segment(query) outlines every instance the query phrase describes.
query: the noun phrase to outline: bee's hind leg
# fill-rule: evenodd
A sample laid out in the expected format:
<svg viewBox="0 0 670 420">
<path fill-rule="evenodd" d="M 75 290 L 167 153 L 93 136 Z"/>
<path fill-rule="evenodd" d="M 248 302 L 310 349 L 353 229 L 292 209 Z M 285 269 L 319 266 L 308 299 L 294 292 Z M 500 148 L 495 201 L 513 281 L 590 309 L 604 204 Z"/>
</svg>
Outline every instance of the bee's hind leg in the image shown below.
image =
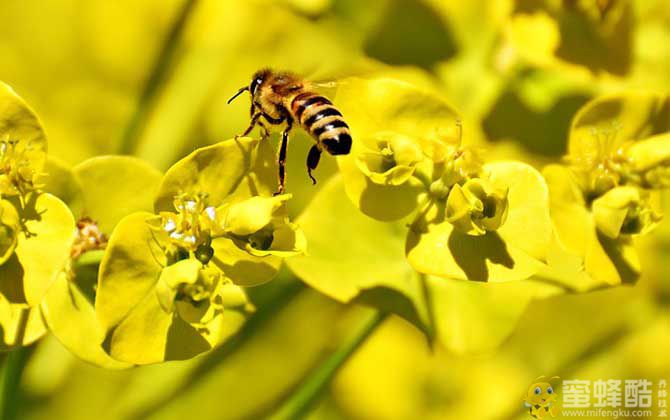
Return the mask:
<svg viewBox="0 0 670 420">
<path fill-rule="evenodd" d="M 286 129 L 282 133 L 282 138 L 279 152 L 278 163 L 278 190 L 274 195 L 284 194 L 285 189 L 286 167 L 285 168 L 287 152 L 289 138 L 288 135 L 292 127 L 292 120 L 288 119 Z"/>
<path fill-rule="evenodd" d="M 309 151 L 307 159 L 307 163 L 308 175 L 312 181 L 314 186 L 318 181 L 312 176 L 312 170 L 316 169 L 320 160 L 321 151 L 317 145 L 313 145 Z"/>
</svg>

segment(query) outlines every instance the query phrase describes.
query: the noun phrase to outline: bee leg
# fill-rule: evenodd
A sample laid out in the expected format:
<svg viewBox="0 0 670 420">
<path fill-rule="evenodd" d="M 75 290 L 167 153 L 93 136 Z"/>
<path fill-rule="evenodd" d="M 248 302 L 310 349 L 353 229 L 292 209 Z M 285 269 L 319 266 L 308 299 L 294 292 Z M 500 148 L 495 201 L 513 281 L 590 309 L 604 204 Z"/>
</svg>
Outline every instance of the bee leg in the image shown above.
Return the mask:
<svg viewBox="0 0 670 420">
<path fill-rule="evenodd" d="M 286 119 L 285 117 L 278 118 L 274 118 L 269 115 L 265 113 L 263 113 L 263 117 L 271 124 L 276 125 L 283 123 Z"/>
<path fill-rule="evenodd" d="M 282 133 L 282 138 L 279 152 L 278 163 L 278 173 L 279 183 L 277 192 L 273 195 L 278 195 L 284 193 L 285 189 L 285 178 L 286 172 L 285 167 L 287 151 L 288 143 L 288 134 L 292 127 L 292 120 L 288 118 L 286 129 Z"/>
<path fill-rule="evenodd" d="M 270 132 L 269 129 L 266 124 L 262 122 L 262 119 L 258 124 L 260 125 L 263 131 L 262 132 L 262 140 L 266 139 L 270 136 Z"/>
<path fill-rule="evenodd" d="M 236 138 L 243 137 L 247 136 L 253 129 L 258 122 L 259 118 L 263 115 L 259 112 L 252 115 L 250 124 L 246 130 L 240 135 L 237 135 Z"/>
<path fill-rule="evenodd" d="M 266 113 L 262 113 L 262 117 L 264 117 L 268 124 L 277 125 L 283 123 L 285 120 L 285 118 L 273 118 L 267 114 Z M 259 120 L 259 125 L 263 128 L 264 132 L 263 131 L 262 138 L 264 139 L 268 138 L 270 136 L 270 132 L 268 127 L 265 122 L 262 121 L 264 120 Z"/>
<path fill-rule="evenodd" d="M 318 182 L 312 175 L 311 171 L 316 169 L 318 165 L 321 155 L 321 151 L 317 145 L 313 145 L 309 151 L 307 159 L 307 164 L 308 174 L 314 185 Z"/>
</svg>

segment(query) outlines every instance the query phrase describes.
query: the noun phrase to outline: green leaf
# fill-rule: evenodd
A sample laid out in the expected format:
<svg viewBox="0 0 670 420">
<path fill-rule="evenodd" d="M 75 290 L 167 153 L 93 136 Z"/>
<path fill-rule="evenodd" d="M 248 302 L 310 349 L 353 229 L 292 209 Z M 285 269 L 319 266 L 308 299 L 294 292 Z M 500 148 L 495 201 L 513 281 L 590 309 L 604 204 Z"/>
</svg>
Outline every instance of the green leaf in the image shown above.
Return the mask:
<svg viewBox="0 0 670 420">
<path fill-rule="evenodd" d="M 41 173 L 46 159 L 47 141 L 40 122 L 32 110 L 9 86 L 0 81 L 0 143 L 0 161 L 2 161 L 2 168 L 0 172 L 0 194 L 7 195 L 13 195 L 18 193 L 16 188 L 17 182 L 17 176 L 20 171 L 22 180 L 17 184 L 24 184 L 25 180 L 31 185 Z M 9 147 L 7 142 L 16 142 L 13 147 Z"/>
<path fill-rule="evenodd" d="M 103 349 L 101 345 L 105 337 L 105 331 L 97 319 L 93 302 L 86 293 L 82 291 L 76 282 L 70 279 L 66 273 L 62 272 L 47 293 L 41 304 L 42 313 L 49 329 L 66 348 L 78 357 L 88 362 L 107 369 L 120 369 L 129 367 L 132 365 L 112 359 Z M 84 273 L 75 273 L 80 276 Z"/>
<path fill-rule="evenodd" d="M 533 14 L 517 14 L 511 17 L 506 33 L 508 40 L 513 46 L 517 54 L 530 63 L 539 66 L 546 66 L 555 62 L 555 52 L 560 42 L 560 36 L 558 23 L 544 12 L 538 12 Z"/>
<path fill-rule="evenodd" d="M 76 177 L 72 169 L 64 162 L 52 156 L 48 156 L 44 170 L 46 174 L 46 178 L 40 182 L 42 191 L 50 193 L 63 201 L 70 209 L 77 220 L 81 218 L 84 198 L 82 185 Z"/>
<path fill-rule="evenodd" d="M 276 173 L 274 169 L 274 154 L 269 143 L 246 137 L 226 140 L 213 145 L 198 149 L 176 163 L 166 172 L 159 189 L 154 206 L 155 211 L 173 211 L 173 201 L 175 196 L 181 194 L 195 195 L 207 192 L 210 205 L 219 206 L 225 201 L 241 200 L 256 195 L 272 195 L 276 181 Z"/>
<path fill-rule="evenodd" d="M 99 156 L 85 161 L 74 167 L 73 171 L 77 180 L 82 187 L 84 200 L 82 214 L 96 221 L 101 231 L 109 235 L 117 223 L 125 216 L 137 211 L 151 211 L 153 207 L 153 198 L 158 190 L 161 179 L 160 172 L 145 162 L 137 158 L 129 156 Z"/>
<path fill-rule="evenodd" d="M 545 167 L 543 171 L 550 193 L 550 204 L 552 221 L 558 239 L 563 246 L 579 255 L 584 255 L 589 242 L 587 239 L 595 227 L 588 210 L 576 177 L 571 170 L 564 166 L 553 164 Z"/>
<path fill-rule="evenodd" d="M 472 236 L 455 230 L 452 224 L 446 221 L 428 226 L 427 233 L 411 228 L 408 235 L 406 247 L 408 261 L 416 270 L 428 274 L 455 279 L 496 282 L 522 280 L 530 277 L 540 269 L 545 258 L 552 238 L 552 227 L 549 211 L 548 190 L 543 178 L 537 171 L 528 165 L 517 162 L 496 162 L 484 166 L 484 170 L 493 184 L 508 188 L 508 214 L 506 220 L 497 231 L 489 231 L 483 236 Z"/>
<path fill-rule="evenodd" d="M 226 238 L 217 238 L 212 241 L 212 247 L 214 250 L 214 255 L 212 259 L 212 263 L 225 273 L 236 285 L 248 287 L 255 286 L 266 283 L 274 278 L 279 270 L 282 262 L 282 258 L 274 255 L 260 256 L 252 255 L 245 250 L 240 248 L 232 239 Z"/>
<path fill-rule="evenodd" d="M 418 196 L 426 188 L 417 179 L 410 176 L 417 157 L 414 148 L 407 147 L 407 141 L 394 141 L 404 150 L 395 150 L 391 167 L 399 168 L 385 174 L 371 158 L 371 154 L 381 153 L 380 144 L 393 143 L 387 138 L 391 135 L 391 140 L 408 139 L 418 145 L 421 140 L 436 138 L 441 131 L 454 126 L 458 117 L 453 108 L 440 99 L 409 84 L 388 78 L 368 80 L 353 78 L 342 81 L 335 103 L 346 118 L 353 136 L 352 150 L 348 155 L 337 157 L 347 194 L 353 203 L 366 214 L 379 220 L 389 221 L 403 218 L 416 209 Z"/>
<path fill-rule="evenodd" d="M 488 284 L 428 276 L 430 298 L 433 306 L 436 334 L 442 344 L 450 350 L 459 353 L 492 351 L 500 345 L 513 331 L 528 305 L 534 299 L 539 299 L 563 292 L 562 288 L 530 280 L 525 281 Z"/>
<path fill-rule="evenodd" d="M 30 306 L 38 305 L 46 292 L 68 261 L 75 231 L 74 219 L 70 211 L 65 204 L 51 194 L 45 193 L 30 193 L 22 207 L 15 196 L 11 200 L 18 212 L 21 223 L 21 229 L 14 255 L 0 267 L 0 292 L 12 302 L 17 303 L 26 303 Z"/>
<path fill-rule="evenodd" d="M 142 300 L 152 290 L 160 275 L 162 268 L 168 263 L 162 249 L 157 244 L 147 222 L 154 215 L 144 212 L 138 212 L 125 217 L 121 221 L 110 237 L 105 255 L 100 265 L 97 292 L 95 304 L 96 313 L 105 331 L 109 331 L 123 320 Z"/>
<path fill-rule="evenodd" d="M 285 261 L 293 272 L 311 287 L 341 302 L 348 302 L 357 299 L 387 310 L 391 310 L 414 322 L 427 333 L 431 330 L 428 310 L 424 297 L 424 286 L 418 274 L 406 263 L 403 253 L 403 244 L 406 228 L 402 223 L 384 223 L 376 221 L 359 212 L 346 198 L 341 178 L 335 176 L 325 184 L 297 221 L 310 241 L 307 255 L 289 258 Z"/>
<path fill-rule="evenodd" d="M 288 267 L 307 284 L 318 291 L 341 302 L 353 302 L 362 303 L 394 313 L 410 321 L 431 338 L 455 352 L 478 352 L 492 349 L 499 345 L 513 330 L 526 305 L 531 299 L 544 297 L 559 292 L 562 288 L 530 281 L 494 284 L 484 284 L 420 275 L 404 260 L 403 249 L 407 228 L 403 223 L 382 223 L 365 216 L 346 200 L 341 179 L 335 177 L 326 184 L 298 220 L 309 239 L 309 253 L 305 256 L 295 257 L 287 260 Z M 346 253 L 341 247 L 346 243 Z"/>
</svg>

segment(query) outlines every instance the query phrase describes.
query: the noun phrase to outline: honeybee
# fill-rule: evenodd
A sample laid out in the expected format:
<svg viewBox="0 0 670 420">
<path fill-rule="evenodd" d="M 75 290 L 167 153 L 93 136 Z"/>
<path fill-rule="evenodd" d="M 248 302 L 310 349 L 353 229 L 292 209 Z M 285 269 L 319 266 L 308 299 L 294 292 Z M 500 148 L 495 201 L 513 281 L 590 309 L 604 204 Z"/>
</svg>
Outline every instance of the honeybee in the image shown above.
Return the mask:
<svg viewBox="0 0 670 420">
<path fill-rule="evenodd" d="M 237 93 L 228 100 L 228 104 L 245 91 L 249 91 L 251 95 L 250 126 L 239 136 L 247 136 L 257 124 L 262 127 L 265 139 L 269 134 L 269 128 L 265 125 L 284 125 L 278 157 L 278 188 L 276 195 L 285 192 L 286 171 L 285 167 L 289 133 L 295 124 L 298 124 L 317 141 L 309 151 L 307 158 L 307 170 L 312 183 L 317 184 L 312 172 L 316 169 L 323 149 L 332 155 L 345 155 L 350 152 L 352 141 L 350 130 L 341 113 L 335 108 L 330 100 L 312 90 L 314 85 L 293 74 L 286 72 L 277 72 L 266 68 L 256 72 L 253 76 L 250 84 L 239 89 Z"/>
</svg>

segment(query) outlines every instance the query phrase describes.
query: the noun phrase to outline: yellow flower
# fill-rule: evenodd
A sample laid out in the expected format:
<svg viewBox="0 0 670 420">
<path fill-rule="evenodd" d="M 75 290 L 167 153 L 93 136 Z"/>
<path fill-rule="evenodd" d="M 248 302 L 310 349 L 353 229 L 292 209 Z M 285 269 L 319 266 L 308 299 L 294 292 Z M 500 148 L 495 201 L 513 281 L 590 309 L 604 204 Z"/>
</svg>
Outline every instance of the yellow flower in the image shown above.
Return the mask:
<svg viewBox="0 0 670 420">
<path fill-rule="evenodd" d="M 252 255 L 257 256 L 275 255 L 284 257 L 304 253 L 306 246 L 306 239 L 298 226 L 290 222 L 286 211 L 285 202 L 292 197 L 289 193 L 271 197 L 256 196 L 229 206 L 225 221 L 224 230 L 237 246 Z"/>
<path fill-rule="evenodd" d="M 637 187 L 618 187 L 607 192 L 593 202 L 592 208 L 596 225 L 601 232 L 608 237 L 615 239 L 621 235 L 644 234 L 652 230 L 658 223 L 663 218 L 649 206 L 647 198 Z"/>
<path fill-rule="evenodd" d="M 474 178 L 467 181 L 462 187 L 457 184 L 453 186 L 447 199 L 446 210 L 447 220 L 459 230 L 470 235 L 477 236 L 483 235 L 488 231 L 495 231 L 504 223 L 507 216 L 508 208 L 508 189 L 496 187 L 488 181 L 480 178 Z"/>
<path fill-rule="evenodd" d="M 356 163 L 358 167 L 372 182 L 382 185 L 400 185 L 406 182 L 413 174 L 416 166 L 423 158 L 423 154 L 418 144 L 412 139 L 404 135 L 392 132 L 381 132 L 376 134 L 373 140 L 378 149 L 361 153 L 357 158 Z"/>
</svg>

